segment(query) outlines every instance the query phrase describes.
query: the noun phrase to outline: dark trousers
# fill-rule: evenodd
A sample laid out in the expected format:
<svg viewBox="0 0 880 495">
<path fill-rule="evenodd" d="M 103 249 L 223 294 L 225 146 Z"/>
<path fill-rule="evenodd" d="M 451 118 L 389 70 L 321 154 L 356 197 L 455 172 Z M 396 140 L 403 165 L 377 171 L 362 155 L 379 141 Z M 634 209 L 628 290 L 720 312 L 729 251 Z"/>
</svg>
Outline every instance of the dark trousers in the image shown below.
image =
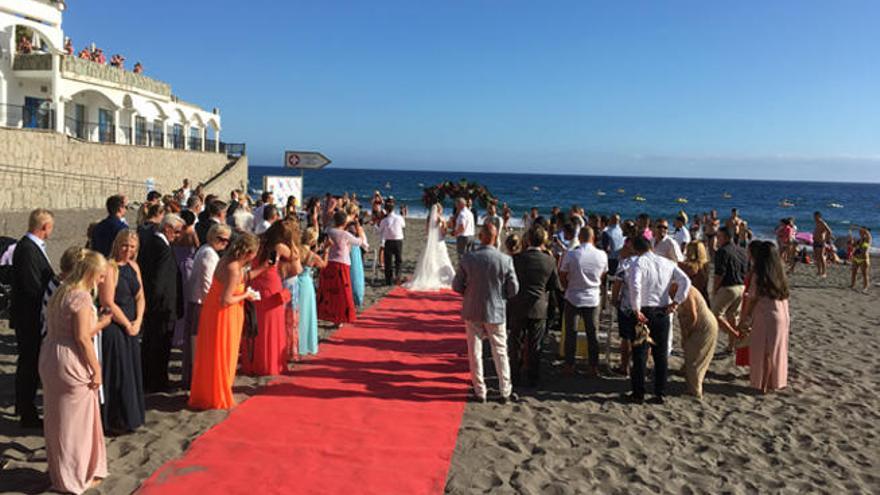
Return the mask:
<svg viewBox="0 0 880 495">
<path fill-rule="evenodd" d="M 645 374 L 648 348 L 650 344 L 654 365 L 654 393 L 658 396 L 663 396 L 667 379 L 668 363 L 668 337 L 670 329 L 670 319 L 666 307 L 648 307 L 641 310 L 648 320 L 647 324 L 654 344 L 643 343 L 632 348 L 633 363 L 631 377 L 633 394 L 637 397 L 645 397 Z"/>
<path fill-rule="evenodd" d="M 36 394 L 40 384 L 39 379 L 38 365 L 41 342 L 40 330 L 39 327 L 15 329 L 16 341 L 18 356 L 15 379 L 15 411 L 23 419 L 36 419 L 39 415 L 35 404 Z"/>
<path fill-rule="evenodd" d="M 572 366 L 575 362 L 578 330 L 575 322 L 577 315 L 584 321 L 588 344 L 589 363 L 591 367 L 598 366 L 599 354 L 599 346 L 597 336 L 597 332 L 599 324 L 600 307 L 576 307 L 566 300 L 564 303 L 565 335 L 564 343 L 565 353 L 565 363 Z"/>
<path fill-rule="evenodd" d="M 403 240 L 386 240 L 384 244 L 384 264 L 385 280 L 387 285 L 391 285 L 394 279 L 399 279 L 401 271 L 402 260 Z M 392 264 L 392 258 L 393 260 L 393 267 Z"/>
<path fill-rule="evenodd" d="M 544 338 L 546 334 L 546 319 L 512 319 L 508 327 L 508 353 L 513 385 L 518 386 L 521 382 L 523 370 L 530 385 L 535 386 L 540 378 L 540 365 Z"/>
<path fill-rule="evenodd" d="M 148 313 L 145 317 L 142 344 L 141 348 L 144 386 L 145 392 L 150 393 L 168 391 L 169 385 L 168 367 L 170 358 L 175 320 L 169 315 L 152 315 Z"/>
</svg>

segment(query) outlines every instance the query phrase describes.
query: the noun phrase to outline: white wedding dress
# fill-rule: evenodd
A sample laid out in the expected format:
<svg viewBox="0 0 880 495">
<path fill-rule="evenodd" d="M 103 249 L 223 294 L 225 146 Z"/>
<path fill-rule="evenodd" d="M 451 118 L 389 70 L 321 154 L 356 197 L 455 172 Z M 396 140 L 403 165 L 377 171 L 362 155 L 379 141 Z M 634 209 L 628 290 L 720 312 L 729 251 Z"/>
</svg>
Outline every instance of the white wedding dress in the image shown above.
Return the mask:
<svg viewBox="0 0 880 495">
<path fill-rule="evenodd" d="M 441 205 L 435 204 L 431 209 L 429 220 L 426 245 L 417 262 L 413 278 L 403 286 L 412 291 L 433 291 L 450 288 L 455 275 L 455 271 L 451 262 L 444 239 L 440 217 Z"/>
</svg>

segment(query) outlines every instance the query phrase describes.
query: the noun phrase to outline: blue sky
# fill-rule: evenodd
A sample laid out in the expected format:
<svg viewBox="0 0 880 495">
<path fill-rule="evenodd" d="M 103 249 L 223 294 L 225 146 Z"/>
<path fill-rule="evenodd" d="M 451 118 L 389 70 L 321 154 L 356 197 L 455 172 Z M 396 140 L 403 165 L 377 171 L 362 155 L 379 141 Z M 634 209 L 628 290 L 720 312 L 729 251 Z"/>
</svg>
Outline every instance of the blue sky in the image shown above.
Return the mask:
<svg viewBox="0 0 880 495">
<path fill-rule="evenodd" d="M 224 140 L 247 143 L 252 164 L 280 165 L 284 149 L 320 149 L 342 167 L 795 179 L 880 181 L 880 2 L 874 1 L 588 1 L 267 1 L 150 1 L 70 0 L 64 23 L 78 50 L 92 40 L 109 53 L 123 52 L 129 66 L 140 59 L 149 75 L 170 83 L 181 98 L 222 110 Z"/>
</svg>

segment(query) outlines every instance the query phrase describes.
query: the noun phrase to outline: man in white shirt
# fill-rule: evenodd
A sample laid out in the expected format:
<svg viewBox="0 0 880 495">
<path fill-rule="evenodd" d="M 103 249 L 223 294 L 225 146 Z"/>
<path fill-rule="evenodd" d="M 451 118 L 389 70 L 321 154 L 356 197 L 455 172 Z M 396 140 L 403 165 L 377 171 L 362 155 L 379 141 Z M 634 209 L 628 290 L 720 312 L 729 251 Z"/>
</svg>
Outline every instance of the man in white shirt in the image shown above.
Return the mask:
<svg viewBox="0 0 880 495">
<path fill-rule="evenodd" d="M 195 346 L 202 304 L 210 289 L 215 269 L 220 259 L 219 253 L 228 248 L 231 240 L 232 229 L 224 224 L 214 224 L 207 232 L 206 243 L 201 246 L 194 256 L 192 270 L 190 276 L 185 282 L 184 295 L 187 307 L 185 313 L 183 354 L 182 363 L 182 379 L 185 387 L 189 387 L 195 351 Z"/>
<path fill-rule="evenodd" d="M 394 211 L 395 204 L 391 202 L 385 202 L 385 208 L 386 214 L 380 223 L 379 228 L 380 238 L 384 247 L 384 254 L 383 259 L 386 285 L 392 285 L 393 280 L 399 282 L 402 262 L 402 255 L 405 223 L 405 219 L 400 215 Z"/>
<path fill-rule="evenodd" d="M 475 234 L 475 228 L 473 215 L 467 207 L 467 201 L 463 198 L 458 198 L 456 201 L 459 211 L 455 221 L 455 228 L 453 234 L 456 238 L 456 249 L 459 261 L 463 258 L 466 253 L 472 249 L 473 243 L 473 238 Z"/>
<path fill-rule="evenodd" d="M 272 191 L 264 191 L 261 195 L 261 204 L 254 209 L 252 213 L 253 213 L 255 223 L 261 222 L 263 220 L 265 207 L 269 205 L 274 205 L 274 195 Z"/>
<path fill-rule="evenodd" d="M 675 228 L 672 236 L 678 244 L 682 251 L 685 251 L 687 245 L 691 240 L 691 235 L 687 226 L 687 219 L 679 215 L 675 220 L 674 226 Z"/>
<path fill-rule="evenodd" d="M 656 255 L 666 258 L 676 263 L 684 261 L 684 257 L 677 241 L 668 235 L 669 228 L 667 220 L 662 218 L 657 220 L 655 224 L 654 251 Z"/>
<path fill-rule="evenodd" d="M 653 343 L 644 342 L 633 345 L 632 394 L 628 397 L 632 402 L 639 403 L 644 402 L 645 386 L 645 371 L 649 344 L 655 365 L 654 372 L 654 389 L 655 397 L 652 403 L 663 404 L 668 366 L 668 334 L 670 330 L 670 320 L 669 316 L 686 297 L 691 285 L 690 279 L 675 263 L 652 252 L 650 242 L 641 235 L 633 239 L 633 247 L 638 258 L 628 270 L 626 281 L 631 310 L 639 322 L 647 325 Z M 670 289 L 673 284 L 678 285 L 673 301 L 670 297 Z"/>
<path fill-rule="evenodd" d="M 190 186 L 190 182 L 188 178 L 184 178 L 183 181 L 181 190 L 180 190 L 183 203 L 186 204 L 191 196 L 192 192 Z"/>
<path fill-rule="evenodd" d="M 495 241 L 495 247 L 500 249 L 501 245 L 501 239 L 503 231 L 503 220 L 501 216 L 497 215 L 497 208 L 495 204 L 490 202 L 487 207 L 487 213 L 483 220 L 484 223 L 488 222 L 494 225 L 498 234 Z"/>
<path fill-rule="evenodd" d="M 563 287 L 565 287 L 564 322 L 565 374 L 574 375 L 577 337 L 576 317 L 579 316 L 584 321 L 588 342 L 590 376 L 598 376 L 598 362 L 599 354 L 597 334 L 600 312 L 602 279 L 608 268 L 607 254 L 594 246 L 595 235 L 592 227 L 584 226 L 579 233 L 580 245 L 565 254 L 559 270 Z"/>
<path fill-rule="evenodd" d="M 259 224 L 255 225 L 254 232 L 256 235 L 260 235 L 267 231 L 272 224 L 279 219 L 279 214 L 277 208 L 272 204 L 267 204 L 262 211 L 262 218 Z"/>
</svg>

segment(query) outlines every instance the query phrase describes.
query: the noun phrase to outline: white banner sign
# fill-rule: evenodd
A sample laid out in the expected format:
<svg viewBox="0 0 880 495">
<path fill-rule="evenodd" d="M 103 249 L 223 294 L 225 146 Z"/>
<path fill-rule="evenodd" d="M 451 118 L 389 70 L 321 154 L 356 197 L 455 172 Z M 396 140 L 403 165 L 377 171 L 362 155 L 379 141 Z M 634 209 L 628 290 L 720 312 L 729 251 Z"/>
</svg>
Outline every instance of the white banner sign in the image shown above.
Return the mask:
<svg viewBox="0 0 880 495">
<path fill-rule="evenodd" d="M 273 192 L 275 199 L 275 204 L 282 208 L 287 204 L 288 197 L 295 196 L 298 210 L 302 208 L 302 178 L 290 176 L 264 176 L 263 190 Z"/>
</svg>

